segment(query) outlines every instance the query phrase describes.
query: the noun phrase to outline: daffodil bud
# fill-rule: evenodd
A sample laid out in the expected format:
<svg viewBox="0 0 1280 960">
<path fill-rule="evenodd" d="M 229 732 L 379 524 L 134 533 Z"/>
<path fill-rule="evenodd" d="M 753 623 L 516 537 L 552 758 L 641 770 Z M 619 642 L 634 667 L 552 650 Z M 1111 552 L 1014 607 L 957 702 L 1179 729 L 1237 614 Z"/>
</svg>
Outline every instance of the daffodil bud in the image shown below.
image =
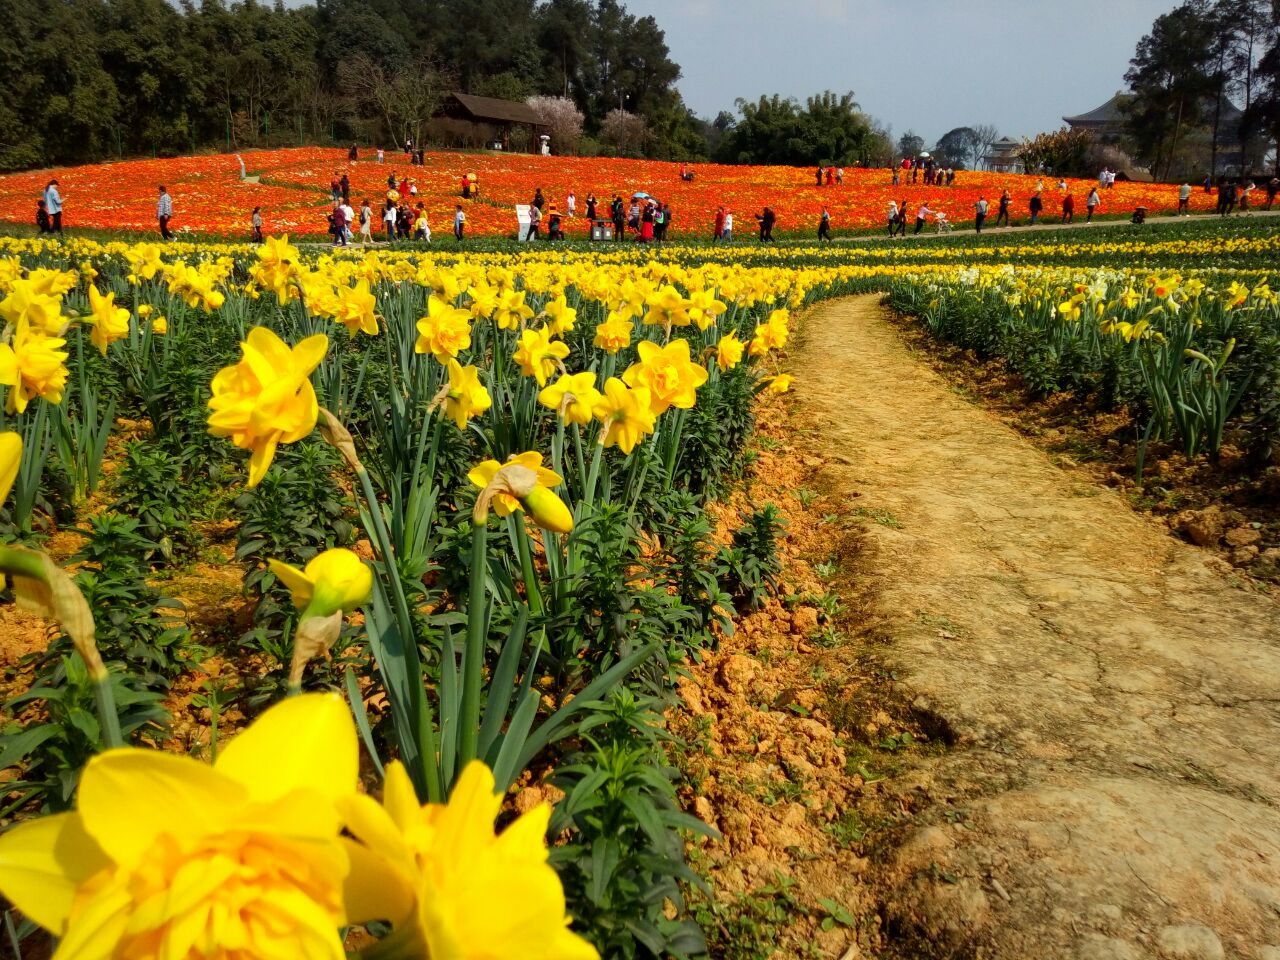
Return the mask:
<svg viewBox="0 0 1280 960">
<path fill-rule="evenodd" d="M 528 514 L 541 526 L 554 532 L 568 534 L 573 528 L 573 518 L 569 509 L 562 499 L 549 488 L 537 486 L 521 500 Z"/>
<path fill-rule="evenodd" d="M 295 606 L 304 612 L 304 620 L 310 617 L 328 617 L 337 612 L 350 612 L 366 601 L 372 591 L 372 574 L 367 564 L 351 551 L 343 548 L 334 548 L 317 555 L 302 570 L 273 559 L 268 561 L 270 569 L 289 589 Z"/>
<path fill-rule="evenodd" d="M 55 621 L 71 640 L 87 667 L 91 678 L 96 682 L 107 678 L 107 671 L 97 648 L 95 625 L 87 603 L 71 577 L 46 554 L 20 547 L 0 547 L 0 571 L 12 577 L 14 594 L 18 604 L 38 616 Z"/>
</svg>

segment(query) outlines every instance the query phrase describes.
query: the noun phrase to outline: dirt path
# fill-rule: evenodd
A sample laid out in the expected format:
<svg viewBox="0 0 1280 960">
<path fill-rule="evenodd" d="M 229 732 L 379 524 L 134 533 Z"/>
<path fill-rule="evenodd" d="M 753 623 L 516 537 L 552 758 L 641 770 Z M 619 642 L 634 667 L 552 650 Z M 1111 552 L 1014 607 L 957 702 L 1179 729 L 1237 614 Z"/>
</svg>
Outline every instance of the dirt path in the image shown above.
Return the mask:
<svg viewBox="0 0 1280 960">
<path fill-rule="evenodd" d="M 815 449 L 827 460 L 819 475 L 831 499 L 854 495 L 869 522 L 859 552 L 854 602 L 863 606 L 863 649 L 850 656 L 874 656 L 894 666 L 917 710 L 944 730 L 955 747 L 940 757 L 921 759 L 889 788 L 914 815 L 870 872 L 881 876 L 887 926 L 900 956 L 1120 960 L 1235 957 L 1280 960 L 1280 604 L 1208 570 L 1203 554 L 1130 510 L 1118 497 L 1060 469 L 991 415 L 956 395 L 899 341 L 874 296 L 836 301 L 812 313 L 793 358 L 801 417 L 818 425 Z"/>
<path fill-rule="evenodd" d="M 1095 220 L 1087 223 L 1083 215 L 1069 224 L 1060 223 L 1060 217 L 1048 216 L 1033 226 L 1025 222 L 1025 214 L 1017 214 L 1014 219 L 1020 221 L 1019 226 L 1007 227 L 994 227 L 989 225 L 984 228 L 983 234 L 998 236 L 1009 233 L 1024 234 L 1030 232 L 1044 232 L 1062 230 L 1088 231 L 1108 227 L 1122 226 L 1130 221 L 1123 218 Z M 952 216 L 951 224 L 955 234 L 973 233 L 974 221 L 965 219 L 973 213 L 968 210 L 956 211 L 948 208 L 948 216 Z M 1218 215 L 1211 212 L 1205 213 L 1201 212 L 1188 217 L 1176 215 L 1147 216 L 1145 224 L 1157 224 L 1179 222 L 1189 219 L 1202 221 Z M 939 238 L 944 235 L 937 232 L 932 219 L 919 234 L 914 234 L 914 221 L 906 234 L 898 239 L 920 241 Z M 1280 216 L 1280 210 L 1253 209 L 1244 213 L 1236 212 L 1229 218 L 1232 223 L 1242 219 L 1270 218 Z M 879 234 L 848 237 L 836 237 L 834 243 L 864 243 L 885 240 L 885 232 Z"/>
</svg>

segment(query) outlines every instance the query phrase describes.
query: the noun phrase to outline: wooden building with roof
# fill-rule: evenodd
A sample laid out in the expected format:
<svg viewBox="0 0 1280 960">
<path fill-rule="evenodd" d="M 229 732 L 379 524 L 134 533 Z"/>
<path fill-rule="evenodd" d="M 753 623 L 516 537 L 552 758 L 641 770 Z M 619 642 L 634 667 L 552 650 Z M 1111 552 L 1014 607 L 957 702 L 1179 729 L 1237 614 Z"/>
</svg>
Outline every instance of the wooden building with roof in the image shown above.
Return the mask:
<svg viewBox="0 0 1280 960">
<path fill-rule="evenodd" d="M 1021 142 L 1009 138 L 1002 138 L 991 145 L 991 152 L 984 156 L 983 160 L 987 169 L 992 172 L 1020 174 L 1024 172 L 1024 164 L 1020 154 Z"/>
<path fill-rule="evenodd" d="M 535 150 L 542 125 L 538 114 L 525 103 L 455 92 L 447 97 L 437 116 L 472 126 L 477 141 L 507 150 L 511 149 L 511 136 L 513 128 L 527 126 L 529 130 L 528 143 Z"/>
</svg>

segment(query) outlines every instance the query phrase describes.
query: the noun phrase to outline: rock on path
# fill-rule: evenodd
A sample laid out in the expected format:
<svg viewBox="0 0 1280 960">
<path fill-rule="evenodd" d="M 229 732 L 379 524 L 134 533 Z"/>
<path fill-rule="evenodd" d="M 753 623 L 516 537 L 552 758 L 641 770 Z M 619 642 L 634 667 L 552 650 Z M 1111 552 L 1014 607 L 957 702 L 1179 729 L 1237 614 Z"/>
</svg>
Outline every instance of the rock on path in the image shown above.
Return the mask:
<svg viewBox="0 0 1280 960">
<path fill-rule="evenodd" d="M 1280 959 L 1280 603 L 1233 584 L 1205 566 L 1204 555 L 1130 509 L 1119 497 L 1073 478 L 989 413 L 963 399 L 903 345 L 874 296 L 835 301 L 811 313 L 793 357 L 799 401 L 817 424 L 823 481 L 833 494 L 856 492 L 865 511 L 897 523 L 868 523 L 858 563 L 867 638 L 888 642 L 882 655 L 899 667 L 910 698 L 954 740 L 954 749 L 921 763 L 893 786 L 916 816 L 880 862 L 885 918 L 903 956 L 1115 960 Z"/>
</svg>

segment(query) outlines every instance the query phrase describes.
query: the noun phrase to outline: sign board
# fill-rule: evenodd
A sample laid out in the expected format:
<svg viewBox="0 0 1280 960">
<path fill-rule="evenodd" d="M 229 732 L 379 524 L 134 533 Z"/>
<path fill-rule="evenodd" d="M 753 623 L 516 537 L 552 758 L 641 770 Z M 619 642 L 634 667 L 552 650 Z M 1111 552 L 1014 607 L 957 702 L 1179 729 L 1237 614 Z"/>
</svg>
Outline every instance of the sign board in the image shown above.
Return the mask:
<svg viewBox="0 0 1280 960">
<path fill-rule="evenodd" d="M 516 204 L 515 209 L 517 220 L 517 240 L 524 243 L 528 238 L 529 229 L 531 221 L 530 212 L 530 205 L 526 204 Z"/>
</svg>

